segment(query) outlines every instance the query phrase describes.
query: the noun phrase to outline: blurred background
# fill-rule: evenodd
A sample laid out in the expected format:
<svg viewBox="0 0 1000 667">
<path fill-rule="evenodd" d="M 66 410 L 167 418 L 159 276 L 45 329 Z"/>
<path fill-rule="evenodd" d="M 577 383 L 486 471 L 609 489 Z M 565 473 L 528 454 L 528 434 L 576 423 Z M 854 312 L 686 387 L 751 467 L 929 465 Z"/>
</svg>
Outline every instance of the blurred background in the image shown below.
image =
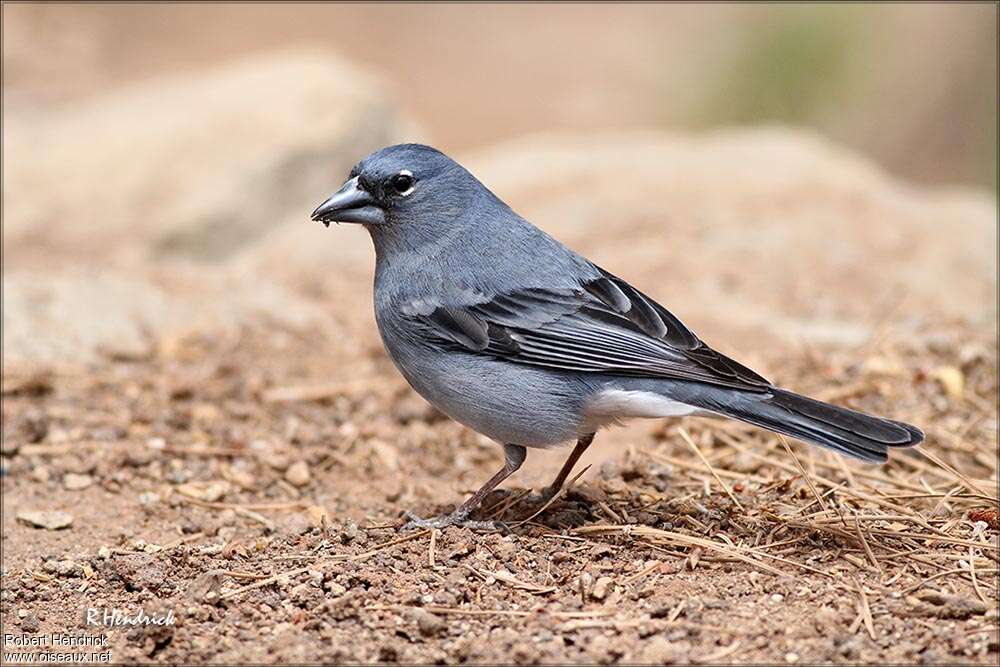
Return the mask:
<svg viewBox="0 0 1000 667">
<path fill-rule="evenodd" d="M 196 72 L 219 62 L 298 44 L 331 48 L 389 80 L 396 100 L 424 126 L 435 141 L 450 150 L 465 149 L 540 129 L 600 129 L 634 127 L 694 129 L 733 124 L 778 123 L 807 127 L 865 153 L 896 174 L 919 182 L 996 186 L 997 21 L 992 4 L 942 4 L 573 6 L 325 5 L 293 6 L 163 5 L 122 7 L 18 5 L 4 8 L 4 88 L 10 105 L 63 106 L 112 87 L 170 72 Z"/>
<path fill-rule="evenodd" d="M 3 9 L 5 353 L 40 359 L 70 359 L 116 336 L 132 344 L 177 322 L 238 321 L 262 311 L 300 323 L 317 314 L 315 296 L 368 281 L 372 252 L 362 229 L 321 235 L 304 220 L 354 162 L 374 148 L 406 139 L 432 143 L 459 158 L 524 215 L 611 267 L 664 285 L 657 294 L 705 328 L 768 330 L 770 317 L 787 317 L 792 336 L 820 342 L 859 340 L 888 305 L 902 303 L 896 315 L 994 318 L 997 155 L 997 7 L 989 4 L 381 5 L 5 5 Z M 704 303 L 726 304 L 724 318 L 704 310 Z M 370 324 L 363 298 L 358 317 Z"/>
<path fill-rule="evenodd" d="M 630 616 L 623 632 L 604 625 L 566 644 L 545 618 L 516 619 L 505 636 L 490 616 L 491 643 L 454 641 L 457 624 L 434 639 L 388 615 L 353 621 L 343 614 L 422 599 L 430 580 L 398 558 L 406 550 L 426 562 L 422 543 L 383 553 L 379 526 L 407 507 L 425 516 L 442 510 L 497 470 L 500 448 L 437 414 L 411 391 L 385 355 L 372 317 L 372 246 L 360 225 L 321 226 L 308 218 L 362 156 L 387 144 L 421 140 L 454 156 L 524 217 L 665 305 L 711 345 L 794 391 L 921 425 L 928 448 L 984 490 L 997 487 L 997 4 L 404 4 L 4 3 L 3 17 L 2 517 L 5 627 L 56 632 L 79 623 L 84 604 L 126 609 L 161 601 L 186 620 L 175 629 L 114 634 L 116 660 L 139 663 L 480 662 L 578 662 L 586 649 L 594 662 L 718 661 L 817 664 L 859 659 L 876 664 L 988 661 L 997 642 L 983 636 L 975 571 L 950 569 L 982 538 L 961 509 L 985 502 L 914 454 L 895 456 L 887 473 L 856 472 L 805 453 L 806 466 L 855 489 L 863 479 L 893 481 L 862 497 L 909 498 L 898 515 L 838 492 L 821 496 L 863 514 L 882 563 L 871 569 L 855 543 L 826 542 L 809 490 L 791 467 L 762 467 L 755 452 L 785 457 L 776 441 L 755 430 L 753 452 L 729 446 L 714 421 L 682 422 L 726 481 L 742 480 L 748 509 L 733 523 L 671 420 L 644 420 L 603 433 L 578 466 L 616 509 L 626 488 L 655 488 L 664 505 L 630 504 L 626 519 L 752 544 L 823 566 L 823 580 L 800 571 L 779 615 L 770 596 L 718 585 L 731 567 L 692 550 L 682 577 L 644 579 L 654 551 L 596 550 L 578 555 L 620 583 L 603 604 Z M 232 567 L 270 574 L 300 567 L 283 550 L 370 549 L 379 557 L 343 570 L 349 595 L 302 585 L 258 588 Z M 509 488 L 545 485 L 563 462 L 565 451 L 534 452 Z M 922 530 L 963 538 L 919 564 L 898 526 Z M 634 620 L 652 609 L 676 609 L 660 626 L 661 653 L 639 653 Z M 668 625 L 745 618 L 728 648 L 717 633 L 691 633 L 677 642 Z M 461 554 L 500 554 L 496 567 L 521 567 L 505 538 L 482 550 L 462 534 Z M 868 641 L 850 590 L 867 581 L 877 629 Z M 910 594 L 930 581 L 953 601 L 918 613 Z M 568 560 L 545 578 L 575 588 L 579 561 Z M 246 583 L 252 594 L 209 608 L 209 596 Z M 822 624 L 793 622 L 806 607 L 827 613 Z M 404 586 L 385 576 L 392 562 L 413 573 Z M 330 543 L 303 534 L 333 518 Z M 523 551 L 541 557 L 562 543 L 541 539 Z M 618 579 L 608 562 L 645 568 Z M 954 611 L 969 624 L 928 623 Z M 573 589 L 571 609 L 594 608 Z M 484 583 L 488 608 L 503 600 Z M 98 574 L 80 587 L 88 562 Z"/>
</svg>

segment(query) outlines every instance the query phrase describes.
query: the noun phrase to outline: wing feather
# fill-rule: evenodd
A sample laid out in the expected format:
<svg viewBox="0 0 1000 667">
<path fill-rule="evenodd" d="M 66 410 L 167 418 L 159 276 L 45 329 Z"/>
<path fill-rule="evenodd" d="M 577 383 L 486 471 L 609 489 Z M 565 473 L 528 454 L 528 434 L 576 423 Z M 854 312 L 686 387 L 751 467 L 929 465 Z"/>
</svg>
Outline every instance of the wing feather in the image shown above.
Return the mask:
<svg viewBox="0 0 1000 667">
<path fill-rule="evenodd" d="M 474 295 L 466 303 L 428 304 L 425 299 L 416 305 L 403 305 L 403 314 L 417 323 L 429 343 L 450 346 L 523 364 L 581 372 L 691 380 L 755 391 L 766 391 L 771 384 L 755 372 L 709 348 L 675 316 L 651 299 L 613 275 L 595 267 L 600 274 L 598 278 L 581 283 L 577 289 L 527 289 L 491 295 Z"/>
</svg>

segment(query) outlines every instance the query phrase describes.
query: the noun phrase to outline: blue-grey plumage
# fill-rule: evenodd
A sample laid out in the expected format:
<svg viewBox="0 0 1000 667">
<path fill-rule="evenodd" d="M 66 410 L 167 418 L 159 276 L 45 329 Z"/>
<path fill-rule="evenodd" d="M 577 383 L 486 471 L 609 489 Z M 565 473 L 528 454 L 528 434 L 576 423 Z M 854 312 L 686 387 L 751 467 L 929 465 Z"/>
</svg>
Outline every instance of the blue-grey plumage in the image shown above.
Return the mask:
<svg viewBox="0 0 1000 667">
<path fill-rule="evenodd" d="M 709 348 L 674 315 L 626 282 L 586 260 L 516 214 L 463 167 L 433 148 L 407 143 L 379 150 L 358 163 L 341 189 L 314 211 L 313 220 L 361 223 L 370 231 L 376 251 L 374 298 L 377 326 L 388 354 L 412 387 L 444 414 L 505 445 L 506 466 L 444 522 L 462 520 L 487 493 L 521 464 L 526 447 L 550 447 L 576 440 L 577 445 L 550 491 L 558 488 L 599 427 L 627 418 L 708 415 L 734 418 L 868 461 L 885 462 L 888 447 L 916 445 L 924 435 L 915 427 L 834 406 L 784 391 L 749 369 Z"/>
</svg>

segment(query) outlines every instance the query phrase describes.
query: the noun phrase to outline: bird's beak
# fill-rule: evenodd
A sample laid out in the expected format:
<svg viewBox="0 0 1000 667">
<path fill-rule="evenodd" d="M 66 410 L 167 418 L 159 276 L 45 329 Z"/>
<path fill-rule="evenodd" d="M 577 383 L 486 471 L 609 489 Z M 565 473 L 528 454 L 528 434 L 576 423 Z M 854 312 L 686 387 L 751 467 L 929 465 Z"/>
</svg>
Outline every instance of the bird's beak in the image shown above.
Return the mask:
<svg viewBox="0 0 1000 667">
<path fill-rule="evenodd" d="M 315 221 L 319 221 L 328 227 L 330 222 L 359 223 L 369 225 L 385 224 L 385 213 L 376 203 L 369 193 L 359 186 L 358 177 L 354 177 L 349 180 L 334 194 L 313 211 L 311 219 Z"/>
</svg>

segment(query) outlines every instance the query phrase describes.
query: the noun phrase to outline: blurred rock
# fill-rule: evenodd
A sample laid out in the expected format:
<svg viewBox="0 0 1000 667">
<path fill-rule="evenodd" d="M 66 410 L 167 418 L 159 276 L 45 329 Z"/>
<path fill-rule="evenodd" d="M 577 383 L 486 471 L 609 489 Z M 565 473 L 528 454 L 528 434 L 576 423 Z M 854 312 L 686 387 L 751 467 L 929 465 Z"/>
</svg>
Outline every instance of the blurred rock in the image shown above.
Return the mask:
<svg viewBox="0 0 1000 667">
<path fill-rule="evenodd" d="M 44 528 L 48 530 L 57 530 L 67 528 L 73 523 L 73 516 L 66 512 L 60 511 L 35 511 L 25 510 L 17 513 L 17 519 L 27 524 L 37 528 Z"/>
<path fill-rule="evenodd" d="M 40 627 L 39 617 L 36 613 L 32 612 L 26 614 L 21 623 L 21 629 L 26 632 L 30 633 L 34 633 L 38 631 Z"/>
<path fill-rule="evenodd" d="M 307 533 L 315 527 L 311 516 L 301 513 L 296 512 L 290 514 L 284 518 L 280 525 L 280 531 L 284 534 L 290 536 L 295 536 Z"/>
<path fill-rule="evenodd" d="M 939 382 L 949 398 L 955 400 L 961 400 L 964 394 L 965 380 L 964 375 L 961 370 L 953 366 L 942 366 L 935 369 L 930 375 Z"/>
<path fill-rule="evenodd" d="M 221 269 L 218 262 L 285 223 L 313 231 L 307 216 L 360 157 L 375 148 L 414 136 L 413 125 L 399 117 L 378 79 L 323 51 L 294 51 L 261 55 L 197 73 L 152 78 L 55 111 L 41 112 L 15 107 L 4 111 L 4 209 L 3 352 L 5 361 L 88 364 L 100 355 L 126 359 L 147 357 L 160 337 L 200 328 L 237 325 L 265 317 L 296 327 L 327 316 L 322 308 L 297 297 L 276 282 L 238 264 Z"/>
<path fill-rule="evenodd" d="M 176 491 L 185 496 L 206 502 L 216 502 L 222 499 L 231 489 L 229 483 L 223 480 L 218 480 L 209 482 L 192 482 L 180 484 L 176 487 Z"/>
<path fill-rule="evenodd" d="M 304 223 L 315 205 L 362 154 L 414 134 L 414 127 L 399 118 L 379 81 L 328 51 L 291 51 L 259 55 L 211 69 L 149 79 L 49 113 L 15 109 L 5 114 L 4 143 L 5 244 L 8 258 L 57 251 L 78 262 L 114 256 L 176 256 L 199 259 L 222 258 L 291 216 Z"/>
<path fill-rule="evenodd" d="M 605 576 L 606 577 L 599 577 L 595 583 L 591 595 L 592 598 L 599 601 L 603 601 L 607 597 L 609 592 L 613 589 L 614 585 L 613 579 Z"/>
<path fill-rule="evenodd" d="M 441 633 L 447 628 L 447 624 L 445 620 L 439 616 L 420 608 L 413 608 L 407 611 L 410 619 L 417 624 L 420 634 L 425 637 L 432 637 Z"/>
<path fill-rule="evenodd" d="M 121 555 L 100 561 L 99 570 L 101 576 L 111 582 L 118 583 L 132 590 L 146 590 L 156 591 L 163 587 L 167 578 L 167 571 L 162 562 L 155 557 L 145 553 Z"/>
<path fill-rule="evenodd" d="M 88 272 L 50 276 L 24 272 L 3 275 L 3 356 L 25 359 L 73 359 L 79 355 L 88 356 L 95 354 L 100 347 L 118 353 L 140 354 L 150 349 L 149 332 L 161 330 L 170 322 L 186 314 L 184 309 L 172 301 L 164 292 L 141 277 Z"/>
<path fill-rule="evenodd" d="M 64 487 L 68 490 L 82 490 L 87 488 L 93 484 L 93 478 L 89 475 L 70 472 L 64 475 L 63 480 Z"/>
<path fill-rule="evenodd" d="M 306 513 L 311 524 L 315 528 L 324 528 L 330 524 L 330 516 L 328 511 L 323 506 L 313 505 L 306 508 Z"/>
<path fill-rule="evenodd" d="M 48 415 L 41 409 L 30 409 L 21 414 L 15 416 L 10 426 L 4 430 L 4 436 L 0 443 L 0 453 L 11 456 L 17 452 L 22 442 L 33 444 L 41 442 L 48 434 L 50 425 Z"/>
<path fill-rule="evenodd" d="M 54 273 L 23 270 L 3 274 L 2 348 L 4 360 L 48 364 L 86 364 L 101 356 L 118 359 L 143 358 L 153 353 L 156 341 L 165 336 L 185 333 L 201 328 L 238 326 L 264 316 L 287 325 L 302 326 L 327 316 L 321 308 L 268 281 L 190 267 L 173 271 L 166 278 L 151 270 L 93 270 L 80 267 Z"/>
<path fill-rule="evenodd" d="M 305 461 L 299 460 L 291 464 L 287 469 L 284 476 L 286 480 L 294 486 L 300 488 L 308 485 L 311 479 L 311 475 L 309 467 Z"/>
<path fill-rule="evenodd" d="M 690 652 L 690 642 L 672 642 L 666 637 L 662 635 L 656 635 L 644 642 L 637 662 L 648 664 L 682 664 L 688 662 L 688 656 Z"/>
<path fill-rule="evenodd" d="M 223 580 L 224 570 L 215 569 L 206 571 L 199 575 L 190 583 L 185 594 L 187 599 L 192 602 L 203 603 L 213 603 L 219 600 L 220 591 Z"/>
<path fill-rule="evenodd" d="M 39 464 L 32 469 L 31 474 L 32 479 L 42 484 L 47 483 L 51 477 L 51 473 L 48 467 Z"/>
</svg>

